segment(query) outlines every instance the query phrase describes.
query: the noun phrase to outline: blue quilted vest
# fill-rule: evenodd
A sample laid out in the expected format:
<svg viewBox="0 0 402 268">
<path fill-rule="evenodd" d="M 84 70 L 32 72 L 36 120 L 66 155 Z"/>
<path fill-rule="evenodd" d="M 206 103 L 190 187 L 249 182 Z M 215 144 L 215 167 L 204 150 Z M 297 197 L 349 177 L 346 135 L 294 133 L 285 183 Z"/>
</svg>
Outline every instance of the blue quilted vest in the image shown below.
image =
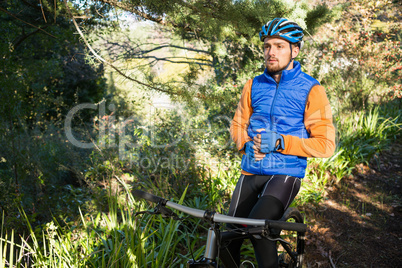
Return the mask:
<svg viewBox="0 0 402 268">
<path fill-rule="evenodd" d="M 310 76 L 301 71 L 301 64 L 295 61 L 293 69 L 283 71 L 279 85 L 268 73 L 266 69 L 262 75 L 260 75 L 254 78 L 251 90 L 251 102 L 253 113 L 250 118 L 250 123 L 248 129 L 248 135 L 252 138 L 258 134 L 257 130 L 263 128 L 267 130 L 275 131 L 280 134 L 296 136 L 302 138 L 308 138 L 309 134 L 306 129 L 304 123 L 304 114 L 306 102 L 310 91 L 312 87 L 320 83 Z M 291 155 L 287 155 L 277 152 L 268 153 L 262 161 L 256 161 L 247 155 L 243 155 L 241 165 L 242 169 L 253 174 L 260 175 L 272 175 L 279 174 L 293 176 L 301 178 L 305 177 L 305 170 L 307 166 L 307 158 Z"/>
</svg>

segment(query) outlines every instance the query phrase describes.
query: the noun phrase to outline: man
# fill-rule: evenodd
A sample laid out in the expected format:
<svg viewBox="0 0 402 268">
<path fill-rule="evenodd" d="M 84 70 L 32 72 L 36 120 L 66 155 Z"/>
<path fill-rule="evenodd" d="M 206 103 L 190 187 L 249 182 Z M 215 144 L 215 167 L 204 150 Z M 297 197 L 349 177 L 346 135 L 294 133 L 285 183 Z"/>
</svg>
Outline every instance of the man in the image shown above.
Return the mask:
<svg viewBox="0 0 402 268">
<path fill-rule="evenodd" d="M 260 34 L 260 39 L 264 44 L 264 57 L 266 68 L 264 73 L 248 81 L 244 87 L 243 92 L 230 128 L 231 135 L 239 151 L 243 154 L 241 163 L 242 173 L 233 194 L 229 210 L 229 215 L 243 217 L 278 220 L 289 206 L 299 191 L 302 179 L 305 175 L 305 171 L 307 164 L 307 157 L 328 157 L 332 155 L 335 149 L 335 131 L 332 121 L 331 109 L 324 89 L 318 81 L 301 71 L 300 63 L 294 60 L 302 47 L 303 30 L 298 24 L 283 18 L 276 18 L 262 27 Z M 265 238 L 261 239 L 251 238 L 259 267 L 278 267 L 276 243 Z M 243 241 L 232 241 L 223 252 L 224 256 L 228 251 L 233 259 L 240 265 L 240 248 Z"/>
</svg>

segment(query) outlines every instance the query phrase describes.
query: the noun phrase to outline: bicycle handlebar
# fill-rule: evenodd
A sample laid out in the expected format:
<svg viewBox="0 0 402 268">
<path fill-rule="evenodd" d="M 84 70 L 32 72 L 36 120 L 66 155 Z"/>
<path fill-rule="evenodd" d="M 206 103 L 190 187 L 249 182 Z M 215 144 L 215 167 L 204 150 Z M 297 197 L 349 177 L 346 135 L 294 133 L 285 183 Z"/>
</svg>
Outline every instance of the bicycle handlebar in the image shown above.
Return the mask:
<svg viewBox="0 0 402 268">
<path fill-rule="evenodd" d="M 159 203 L 164 201 L 166 200 L 162 198 L 152 194 L 139 190 L 134 190 L 133 193 L 133 195 L 138 197 L 149 201 L 155 203 Z"/>
<path fill-rule="evenodd" d="M 242 218 L 224 215 L 215 212 L 211 214 L 209 211 L 196 209 L 181 205 L 146 192 L 138 190 L 134 190 L 133 195 L 151 202 L 163 205 L 180 211 L 195 217 L 203 219 L 207 219 L 212 221 L 222 223 L 241 224 L 257 226 L 266 226 L 266 225 L 270 228 L 274 228 L 278 229 L 289 230 L 300 232 L 305 232 L 307 228 L 307 225 L 302 223 L 297 223 L 259 219 Z"/>
</svg>

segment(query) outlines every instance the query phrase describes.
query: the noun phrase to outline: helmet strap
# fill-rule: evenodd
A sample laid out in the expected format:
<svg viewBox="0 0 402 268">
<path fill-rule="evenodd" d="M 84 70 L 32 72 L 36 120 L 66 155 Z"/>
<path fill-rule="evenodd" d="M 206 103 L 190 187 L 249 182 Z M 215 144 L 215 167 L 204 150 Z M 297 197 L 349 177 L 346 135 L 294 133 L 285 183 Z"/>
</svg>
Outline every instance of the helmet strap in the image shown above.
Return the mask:
<svg viewBox="0 0 402 268">
<path fill-rule="evenodd" d="M 294 59 L 292 56 L 292 43 L 289 43 L 290 47 L 290 54 L 291 58 L 288 64 L 285 68 L 284 70 L 286 70 L 292 62 Z"/>
</svg>

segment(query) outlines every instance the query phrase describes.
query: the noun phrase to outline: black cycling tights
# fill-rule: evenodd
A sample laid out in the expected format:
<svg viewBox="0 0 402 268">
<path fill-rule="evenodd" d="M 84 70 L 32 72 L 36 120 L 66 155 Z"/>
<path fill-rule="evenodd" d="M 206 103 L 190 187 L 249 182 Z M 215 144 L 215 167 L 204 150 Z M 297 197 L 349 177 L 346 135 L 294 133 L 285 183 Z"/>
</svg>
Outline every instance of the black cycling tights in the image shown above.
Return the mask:
<svg viewBox="0 0 402 268">
<path fill-rule="evenodd" d="M 283 175 L 264 176 L 256 175 L 241 175 L 233 194 L 228 214 L 232 216 L 261 219 L 267 219 L 276 220 L 280 219 L 297 194 L 300 188 L 301 182 L 299 178 Z M 259 268 L 266 267 L 278 267 L 278 262 L 276 242 L 263 238 L 261 239 L 251 238 L 254 247 L 255 253 Z M 223 259 L 230 257 L 240 266 L 240 250 L 243 240 L 233 240 L 228 244 L 226 248 L 222 249 L 220 254 Z"/>
</svg>

